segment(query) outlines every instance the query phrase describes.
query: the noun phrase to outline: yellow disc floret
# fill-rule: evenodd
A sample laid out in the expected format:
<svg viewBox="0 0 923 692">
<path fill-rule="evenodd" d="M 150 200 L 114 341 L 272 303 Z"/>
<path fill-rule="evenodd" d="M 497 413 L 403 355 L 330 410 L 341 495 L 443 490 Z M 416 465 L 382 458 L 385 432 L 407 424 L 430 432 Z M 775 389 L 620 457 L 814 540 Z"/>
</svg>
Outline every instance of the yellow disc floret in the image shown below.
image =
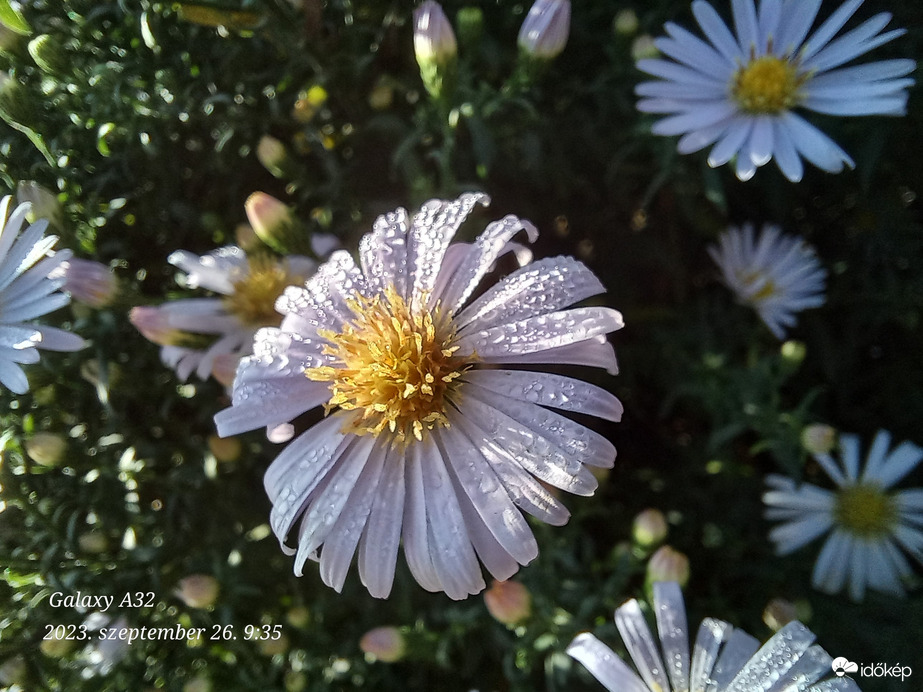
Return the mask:
<svg viewBox="0 0 923 692">
<path fill-rule="evenodd" d="M 898 514 L 894 500 L 879 487 L 871 484 L 861 484 L 843 488 L 838 491 L 834 508 L 834 516 L 838 524 L 848 531 L 858 536 L 868 538 L 879 538 L 890 533 L 894 529 Z"/>
<path fill-rule="evenodd" d="M 765 55 L 760 57 L 752 57 L 747 64 L 739 68 L 734 74 L 731 87 L 733 97 L 744 112 L 755 114 L 777 114 L 796 106 L 801 98 L 799 90 L 806 79 L 806 75 L 799 76 L 796 64 L 786 59 L 770 55 Z"/>
<path fill-rule="evenodd" d="M 274 308 L 276 300 L 288 285 L 301 285 L 306 278 L 290 271 L 286 263 L 270 255 L 258 254 L 249 257 L 249 271 L 233 283 L 234 292 L 223 299 L 228 311 L 234 315 L 246 326 L 256 328 L 268 326 L 277 326 L 281 320 L 281 316 Z"/>
<path fill-rule="evenodd" d="M 335 365 L 306 369 L 305 375 L 314 381 L 330 381 L 331 398 L 325 406 L 327 413 L 337 407 L 349 411 L 360 411 L 361 415 L 353 419 L 349 431 L 358 434 L 379 434 L 386 430 L 402 441 L 412 437 L 422 441 L 424 432 L 438 426 L 447 426 L 446 409 L 448 395 L 460 385 L 457 380 L 472 362 L 472 357 L 461 358 L 454 356 L 459 347 L 454 345 L 455 333 L 450 320 L 442 315 L 439 308 L 412 310 L 404 299 L 393 289 L 371 299 L 359 297 L 348 303 L 355 317 L 338 332 L 322 330 L 318 333 L 329 342 L 323 352 L 335 357 Z"/>
</svg>

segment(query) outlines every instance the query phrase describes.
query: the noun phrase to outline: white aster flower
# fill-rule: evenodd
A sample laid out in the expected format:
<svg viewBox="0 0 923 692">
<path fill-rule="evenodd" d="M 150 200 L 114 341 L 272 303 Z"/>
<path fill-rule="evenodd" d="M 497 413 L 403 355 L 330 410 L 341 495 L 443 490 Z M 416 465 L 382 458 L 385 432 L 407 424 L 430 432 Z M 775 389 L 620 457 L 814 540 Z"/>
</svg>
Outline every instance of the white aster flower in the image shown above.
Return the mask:
<svg viewBox="0 0 923 692">
<path fill-rule="evenodd" d="M 775 474 L 767 476 L 768 491 L 763 495 L 767 519 L 783 521 L 769 533 L 779 555 L 787 555 L 830 531 L 814 567 L 812 581 L 814 587 L 829 594 L 839 593 L 846 585 L 851 599 L 861 602 L 867 588 L 898 595 L 905 594 L 901 581 L 914 573 L 902 550 L 923 564 L 923 489 L 887 492 L 923 460 L 923 449 L 907 441 L 889 453 L 891 435 L 879 430 L 869 451 L 864 468 L 860 471 L 860 443 L 857 435 L 840 435 L 840 467 L 828 453 L 813 456 L 837 487 L 832 491 L 807 483 L 796 484 L 791 478 Z"/>
<path fill-rule="evenodd" d="M 720 269 L 724 283 L 732 290 L 740 303 L 752 307 L 777 338 L 784 339 L 785 329 L 796 324 L 795 313 L 824 304 L 825 272 L 812 249 L 799 238 L 782 234 L 778 226 L 765 224 L 758 239 L 754 238 L 753 224 L 746 224 L 741 228 L 732 227 L 720 236 L 718 247 L 710 246 L 707 251 Z"/>
<path fill-rule="evenodd" d="M 146 338 L 163 346 L 160 357 L 184 382 L 194 370 L 200 379 L 207 379 L 224 356 L 236 359 L 250 353 L 253 336 L 260 327 L 279 324 L 281 317 L 274 309 L 275 302 L 287 285 L 302 284 L 318 265 L 310 258 L 294 255 L 280 258 L 267 252 L 248 255 L 239 246 L 226 246 L 201 257 L 186 251 L 175 251 L 167 261 L 187 273 L 185 284 L 191 288 L 202 288 L 218 293 L 221 297 L 182 299 L 168 302 L 156 307 L 143 307 L 132 309 L 131 320 Z M 207 346 L 191 345 L 203 338 L 212 340 Z"/>
<path fill-rule="evenodd" d="M 757 168 L 774 159 L 785 177 L 796 183 L 803 175 L 801 156 L 825 171 L 836 173 L 855 163 L 838 145 L 794 111 L 800 108 L 831 115 L 904 115 L 907 101 L 906 89 L 914 80 L 904 77 L 916 68 L 913 59 L 893 59 L 842 68 L 855 58 L 905 33 L 902 28 L 880 33 L 892 16 L 882 12 L 834 40 L 835 36 L 861 5 L 862 0 L 847 0 L 806 40 L 822 0 L 761 0 L 758 11 L 753 0 L 732 0 L 734 35 L 707 1 L 697 0 L 691 6 L 707 42 L 672 23 L 664 25 L 669 36 L 656 40 L 657 48 L 670 59 L 641 59 L 637 64 L 638 69 L 661 79 L 638 84 L 639 111 L 670 115 L 654 123 L 653 132 L 664 136 L 682 135 L 677 148 L 684 155 L 714 144 L 707 159 L 710 166 L 721 166 L 736 156 L 736 175 L 742 180 L 751 179 Z"/>
<path fill-rule="evenodd" d="M 591 495 L 598 483 L 587 466 L 612 467 L 616 451 L 608 440 L 550 409 L 585 413 L 617 422 L 623 410 L 618 400 L 603 389 L 569 377 L 525 370 L 538 363 L 589 365 L 616 371 L 615 354 L 605 335 L 624 326 L 620 313 L 606 307 L 564 308 L 605 290 L 596 277 L 579 261 L 561 256 L 526 265 L 480 293 L 476 291 L 501 254 L 522 249 L 510 239 L 523 229 L 533 241 L 538 234 L 532 225 L 511 215 L 490 224 L 473 244 L 449 244 L 457 229 L 484 195 L 468 194 L 453 202 L 431 200 L 412 218 L 403 208 L 380 217 L 359 245 L 359 267 L 347 252 L 337 251 L 302 288 L 289 287 L 276 305 L 285 316 L 280 328 L 263 329 L 256 335 L 253 355 L 242 360 L 233 388 L 233 406 L 216 415 L 219 434 L 225 436 L 266 424 L 275 435 L 292 434 L 288 420 L 322 404 L 329 415 L 289 444 L 268 469 L 264 482 L 272 503 L 271 525 L 284 549 L 295 555 L 295 574 L 320 550 L 320 572 L 325 583 L 340 591 L 356 550 L 360 577 L 374 597 L 390 594 L 400 540 L 413 577 L 426 589 L 460 599 L 485 588 L 478 557 L 497 580 L 505 580 L 537 556 L 537 544 L 520 509 L 556 526 L 567 522 L 568 512 L 540 481 L 582 495 Z M 284 547 L 291 531 L 298 549 Z"/>
<path fill-rule="evenodd" d="M 591 633 L 579 634 L 568 647 L 567 653 L 580 662 L 611 692 L 728 692 L 858 692 L 858 685 L 848 677 L 832 677 L 832 658 L 819 645 L 813 645 L 815 635 L 799 621 L 790 622 L 761 647 L 755 638 L 723 621 L 707 617 L 700 625 L 690 658 L 687 621 L 681 588 L 674 582 L 658 582 L 653 585 L 654 611 L 660 643 L 659 647 L 648 626 L 638 601 L 631 599 L 615 611 L 615 621 L 623 641 L 637 668 L 638 673 Z"/>
<path fill-rule="evenodd" d="M 0 383 L 16 394 L 28 392 L 28 381 L 20 365 L 39 362 L 38 348 L 56 351 L 76 351 L 85 345 L 82 338 L 60 329 L 28 322 L 68 304 L 71 296 L 58 290 L 64 285 L 64 278 L 49 278 L 50 273 L 71 257 L 70 250 L 61 250 L 48 257 L 49 252 L 57 240 L 57 236 L 43 236 L 49 223 L 43 219 L 35 222 L 19 233 L 31 205 L 27 203 L 17 206 L 10 215 L 11 196 L 5 196 L 0 203 Z"/>
</svg>

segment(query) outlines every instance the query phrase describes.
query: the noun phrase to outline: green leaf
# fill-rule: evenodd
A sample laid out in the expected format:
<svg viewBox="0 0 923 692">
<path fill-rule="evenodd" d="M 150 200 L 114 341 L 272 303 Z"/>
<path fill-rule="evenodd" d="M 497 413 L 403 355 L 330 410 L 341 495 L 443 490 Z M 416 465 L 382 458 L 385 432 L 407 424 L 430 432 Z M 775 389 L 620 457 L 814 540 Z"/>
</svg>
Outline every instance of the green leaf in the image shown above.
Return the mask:
<svg viewBox="0 0 923 692">
<path fill-rule="evenodd" d="M 0 0 L 0 21 L 8 28 L 14 32 L 23 35 L 27 35 L 31 34 L 32 30 L 19 11 L 12 6 L 8 0 Z"/>
</svg>

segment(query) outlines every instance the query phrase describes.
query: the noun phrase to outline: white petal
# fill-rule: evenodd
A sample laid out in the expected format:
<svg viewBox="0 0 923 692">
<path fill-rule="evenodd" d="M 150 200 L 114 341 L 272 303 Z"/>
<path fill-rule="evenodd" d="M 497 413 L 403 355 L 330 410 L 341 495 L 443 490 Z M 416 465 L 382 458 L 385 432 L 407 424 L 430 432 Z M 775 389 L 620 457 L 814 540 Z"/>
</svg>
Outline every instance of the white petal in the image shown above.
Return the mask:
<svg viewBox="0 0 923 692">
<path fill-rule="evenodd" d="M 647 625 L 637 601 L 633 599 L 620 606 L 615 612 L 615 622 L 626 648 L 630 654 L 643 680 L 651 690 L 667 690 L 671 689 L 664 673 L 664 667 L 655 641 Z"/>
<path fill-rule="evenodd" d="M 746 54 L 741 54 L 739 45 L 725 23 L 711 5 L 703 0 L 696 0 L 692 5 L 694 16 L 708 39 L 722 55 L 730 61 L 735 63 L 738 59 L 746 58 Z"/>
<path fill-rule="evenodd" d="M 392 588 L 401 532 L 405 495 L 405 461 L 403 452 L 392 447 L 385 461 L 378 492 L 374 499 L 369 518 L 359 547 L 358 566 L 361 580 L 374 598 L 387 598 Z"/>
<path fill-rule="evenodd" d="M 567 653 L 585 666 L 596 679 L 610 692 L 649 692 L 649 690 L 626 663 L 589 632 L 577 635 L 567 648 Z"/>
<path fill-rule="evenodd" d="M 432 462 L 432 457 L 439 453 L 431 442 L 425 456 L 421 445 L 410 445 L 406 458 L 406 474 L 405 485 L 406 491 L 403 527 L 403 542 L 406 561 L 415 580 L 427 591 L 438 592 L 444 589 L 433 563 L 427 528 L 427 514 L 426 499 L 423 475 L 423 466 Z"/>
<path fill-rule="evenodd" d="M 394 287 L 402 298 L 408 298 L 407 260 L 406 243 L 410 223 L 405 209 L 399 208 L 380 216 L 374 222 L 372 232 L 367 234 L 360 240 L 359 253 L 363 273 L 371 291 L 382 293 L 390 286 Z"/>
<path fill-rule="evenodd" d="M 701 623 L 697 634 L 693 650 L 690 678 L 690 692 L 705 692 L 709 680 L 718 658 L 718 653 L 722 645 L 731 635 L 733 628 L 729 623 L 711 618 L 705 618 Z"/>
<path fill-rule="evenodd" d="M 814 32 L 805 44 L 801 52 L 801 58 L 803 63 L 808 61 L 811 57 L 827 44 L 830 40 L 843 26 L 861 5 L 864 0 L 847 0 Z"/>
<path fill-rule="evenodd" d="M 821 4 L 822 0 L 785 0 L 777 35 L 774 38 L 775 50 L 784 55 L 795 55 L 813 23 Z"/>
<path fill-rule="evenodd" d="M 726 692 L 756 692 L 769 690 L 776 678 L 784 674 L 814 641 L 815 635 L 800 622 L 794 621 L 787 624 L 768 641 L 747 663 L 735 677 L 727 688 Z"/>
<path fill-rule="evenodd" d="M 28 390 L 28 381 L 22 369 L 17 365 L 8 361 L 0 360 L 0 383 L 15 394 L 25 394 Z"/>
<path fill-rule="evenodd" d="M 714 686 L 707 689 L 715 689 L 724 691 L 731 681 L 759 648 L 759 642 L 753 637 L 740 629 L 735 629 L 730 634 L 725 645 L 720 654 L 712 672 L 711 679 Z"/>
<path fill-rule="evenodd" d="M 673 690 L 689 690 L 690 667 L 688 629 L 685 607 L 680 586 L 674 582 L 655 582 L 652 587 L 656 622 L 664 658 L 667 663 L 667 670 Z"/>
</svg>

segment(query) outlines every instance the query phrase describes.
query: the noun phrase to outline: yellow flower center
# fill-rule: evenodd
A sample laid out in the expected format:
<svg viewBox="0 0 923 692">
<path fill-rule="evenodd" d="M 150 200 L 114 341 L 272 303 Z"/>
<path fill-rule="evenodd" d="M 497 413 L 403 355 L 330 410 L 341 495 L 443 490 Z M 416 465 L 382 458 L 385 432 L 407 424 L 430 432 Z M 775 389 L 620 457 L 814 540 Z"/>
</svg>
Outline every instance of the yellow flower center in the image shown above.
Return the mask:
<svg viewBox="0 0 923 692">
<path fill-rule="evenodd" d="M 752 56 L 748 64 L 739 68 L 734 75 L 731 87 L 732 95 L 743 111 L 754 114 L 776 114 L 794 107 L 800 100 L 799 89 L 806 79 L 806 75 L 798 76 L 796 65 L 788 60 L 770 55 L 766 55 L 758 58 Z"/>
<path fill-rule="evenodd" d="M 301 285 L 306 278 L 290 271 L 286 263 L 268 255 L 254 255 L 249 258 L 249 271 L 241 278 L 233 283 L 234 292 L 223 299 L 228 311 L 236 316 L 244 325 L 255 328 L 278 325 L 281 321 L 281 316 L 274 308 L 275 302 L 288 285 Z"/>
<path fill-rule="evenodd" d="M 893 499 L 876 485 L 856 485 L 843 488 L 837 492 L 834 509 L 834 517 L 837 523 L 850 532 L 860 537 L 875 538 L 889 534 L 894 527 L 898 516 L 897 508 Z"/>
<path fill-rule="evenodd" d="M 456 381 L 471 364 L 473 359 L 456 357 L 455 333 L 450 320 L 438 309 L 412 311 L 403 298 L 391 287 L 385 295 L 368 299 L 360 296 L 348 304 L 355 316 L 339 333 L 321 329 L 318 333 L 330 343 L 323 351 L 335 357 L 337 364 L 307 369 L 304 374 L 312 380 L 330 382 L 331 397 L 325 407 L 327 413 L 336 408 L 361 411 L 348 430 L 356 434 L 378 434 L 387 429 L 401 442 L 412 437 L 422 441 L 424 431 L 449 424 L 445 414 L 448 396 L 461 384 Z"/>
<path fill-rule="evenodd" d="M 748 288 L 752 287 L 756 283 L 762 281 L 762 287 L 750 296 L 748 300 L 755 304 L 759 303 L 775 295 L 777 289 L 775 284 L 771 279 L 765 278 L 763 273 L 759 271 L 751 272 L 738 272 L 738 279 Z"/>
</svg>

